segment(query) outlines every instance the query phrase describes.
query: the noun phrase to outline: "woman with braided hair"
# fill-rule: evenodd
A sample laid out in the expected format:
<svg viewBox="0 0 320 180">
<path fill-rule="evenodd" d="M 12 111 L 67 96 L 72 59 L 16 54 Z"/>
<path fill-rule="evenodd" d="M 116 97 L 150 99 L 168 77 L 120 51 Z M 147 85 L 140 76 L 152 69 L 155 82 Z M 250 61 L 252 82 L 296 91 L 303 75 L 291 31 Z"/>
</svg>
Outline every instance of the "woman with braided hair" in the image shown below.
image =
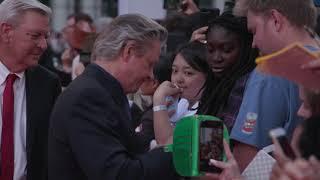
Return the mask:
<svg viewBox="0 0 320 180">
<path fill-rule="evenodd" d="M 200 102 L 198 112 L 200 114 L 207 114 L 219 117 L 224 121 L 229 130 L 231 130 L 239 110 L 241 104 L 246 82 L 251 72 L 255 66 L 254 60 L 257 54 L 257 51 L 251 49 L 252 36 L 247 29 L 246 18 L 240 17 L 236 17 L 230 14 L 224 14 L 214 19 L 210 24 L 206 35 L 207 41 L 207 60 L 210 65 L 214 75 L 213 78 L 206 89 L 203 93 Z"/>
</svg>

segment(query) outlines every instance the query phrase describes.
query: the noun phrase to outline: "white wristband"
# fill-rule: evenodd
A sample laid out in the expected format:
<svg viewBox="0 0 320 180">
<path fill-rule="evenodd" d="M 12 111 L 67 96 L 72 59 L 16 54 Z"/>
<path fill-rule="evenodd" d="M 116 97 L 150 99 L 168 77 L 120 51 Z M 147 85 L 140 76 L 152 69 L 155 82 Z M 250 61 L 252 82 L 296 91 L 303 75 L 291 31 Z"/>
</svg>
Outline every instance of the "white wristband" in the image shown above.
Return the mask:
<svg viewBox="0 0 320 180">
<path fill-rule="evenodd" d="M 164 111 L 168 110 L 167 109 L 167 106 L 163 105 L 158 105 L 153 107 L 153 112 Z"/>
</svg>

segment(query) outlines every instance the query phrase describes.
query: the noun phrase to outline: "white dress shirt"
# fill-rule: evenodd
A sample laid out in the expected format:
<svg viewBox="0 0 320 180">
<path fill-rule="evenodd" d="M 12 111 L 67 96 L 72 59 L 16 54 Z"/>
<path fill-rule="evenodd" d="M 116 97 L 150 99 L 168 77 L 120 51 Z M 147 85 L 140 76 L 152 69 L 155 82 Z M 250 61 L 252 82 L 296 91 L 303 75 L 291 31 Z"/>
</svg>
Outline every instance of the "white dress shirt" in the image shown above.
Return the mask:
<svg viewBox="0 0 320 180">
<path fill-rule="evenodd" d="M 75 56 L 75 57 L 72 62 L 72 73 L 71 71 L 72 76 L 72 80 L 73 80 L 77 77 L 76 74 L 76 69 L 77 67 L 80 63 L 80 55 L 79 55 Z"/>
<path fill-rule="evenodd" d="M 14 176 L 13 180 L 26 180 L 27 169 L 26 168 L 27 163 L 26 142 L 26 100 L 25 77 L 25 73 L 24 72 L 20 73 L 14 73 L 19 77 L 15 81 L 13 85 L 14 95 Z M 5 84 L 6 79 L 10 72 L 0 60 L 0 120 L 0 137 L 2 132 L 2 116 L 3 96 L 4 90 L 6 83 Z M 0 142 L 1 144 L 1 137 Z"/>
</svg>

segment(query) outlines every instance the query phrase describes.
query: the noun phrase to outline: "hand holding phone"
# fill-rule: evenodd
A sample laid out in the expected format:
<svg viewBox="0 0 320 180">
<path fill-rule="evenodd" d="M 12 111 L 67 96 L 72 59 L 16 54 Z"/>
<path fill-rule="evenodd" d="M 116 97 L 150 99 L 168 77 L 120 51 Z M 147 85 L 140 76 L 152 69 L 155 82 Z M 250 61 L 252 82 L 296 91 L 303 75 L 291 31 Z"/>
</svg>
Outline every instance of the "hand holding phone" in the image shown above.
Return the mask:
<svg viewBox="0 0 320 180">
<path fill-rule="evenodd" d="M 209 161 L 210 163 L 210 158 L 218 161 L 222 161 L 223 159 L 223 154 L 224 150 L 223 145 L 223 125 L 221 121 L 205 121 L 200 124 L 200 126 L 199 157 L 200 160 L 199 165 L 199 170 L 202 172 L 209 172 L 220 173 L 221 169 L 215 166 L 210 166 Z"/>
<path fill-rule="evenodd" d="M 210 165 L 213 166 L 218 167 L 222 169 L 222 173 L 206 173 L 205 177 L 206 177 L 209 179 L 242 179 L 238 164 L 237 163 L 233 155 L 227 142 L 224 139 L 223 144 L 224 148 L 227 158 L 227 162 L 219 161 L 211 159 L 210 160 Z"/>
<path fill-rule="evenodd" d="M 284 129 L 282 128 L 278 128 L 270 130 L 269 134 L 272 139 L 275 146 L 275 153 L 279 156 L 283 157 L 285 156 L 293 160 L 294 158 L 295 160 L 296 156 L 286 136 L 286 133 Z"/>
</svg>

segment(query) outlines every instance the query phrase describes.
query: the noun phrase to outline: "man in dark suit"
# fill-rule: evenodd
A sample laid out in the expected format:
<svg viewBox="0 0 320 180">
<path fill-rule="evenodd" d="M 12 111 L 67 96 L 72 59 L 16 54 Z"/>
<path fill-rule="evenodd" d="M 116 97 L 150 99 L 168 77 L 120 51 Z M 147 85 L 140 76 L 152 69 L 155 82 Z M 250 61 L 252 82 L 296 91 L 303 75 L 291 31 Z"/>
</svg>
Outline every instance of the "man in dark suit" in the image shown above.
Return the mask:
<svg viewBox="0 0 320 180">
<path fill-rule="evenodd" d="M 47 141 L 50 113 L 57 97 L 61 91 L 61 87 L 58 78 L 48 71 L 38 65 L 39 58 L 47 47 L 47 38 L 49 30 L 49 17 L 52 11 L 48 7 L 34 0 L 5 0 L 0 5 L 0 109 L 1 107 L 0 116 L 1 120 L 0 125 L 1 136 L 0 143 L 1 154 L 0 163 L 1 165 L 0 180 L 43 180 L 47 179 Z"/>
<path fill-rule="evenodd" d="M 58 99 L 53 111 L 51 118 L 49 137 L 49 180 L 79 180 L 90 179 L 94 180 L 131 179 L 176 179 L 171 153 L 165 153 L 161 147 L 143 154 L 137 145 L 139 140 L 135 135 L 126 94 L 136 92 L 142 83 L 147 79 L 152 77 L 153 66 L 158 60 L 161 46 L 167 37 L 167 31 L 155 21 L 138 14 L 130 14 L 117 17 L 99 36 L 94 45 L 92 57 L 92 64 L 88 65 L 84 73 L 74 80 Z"/>
</svg>

